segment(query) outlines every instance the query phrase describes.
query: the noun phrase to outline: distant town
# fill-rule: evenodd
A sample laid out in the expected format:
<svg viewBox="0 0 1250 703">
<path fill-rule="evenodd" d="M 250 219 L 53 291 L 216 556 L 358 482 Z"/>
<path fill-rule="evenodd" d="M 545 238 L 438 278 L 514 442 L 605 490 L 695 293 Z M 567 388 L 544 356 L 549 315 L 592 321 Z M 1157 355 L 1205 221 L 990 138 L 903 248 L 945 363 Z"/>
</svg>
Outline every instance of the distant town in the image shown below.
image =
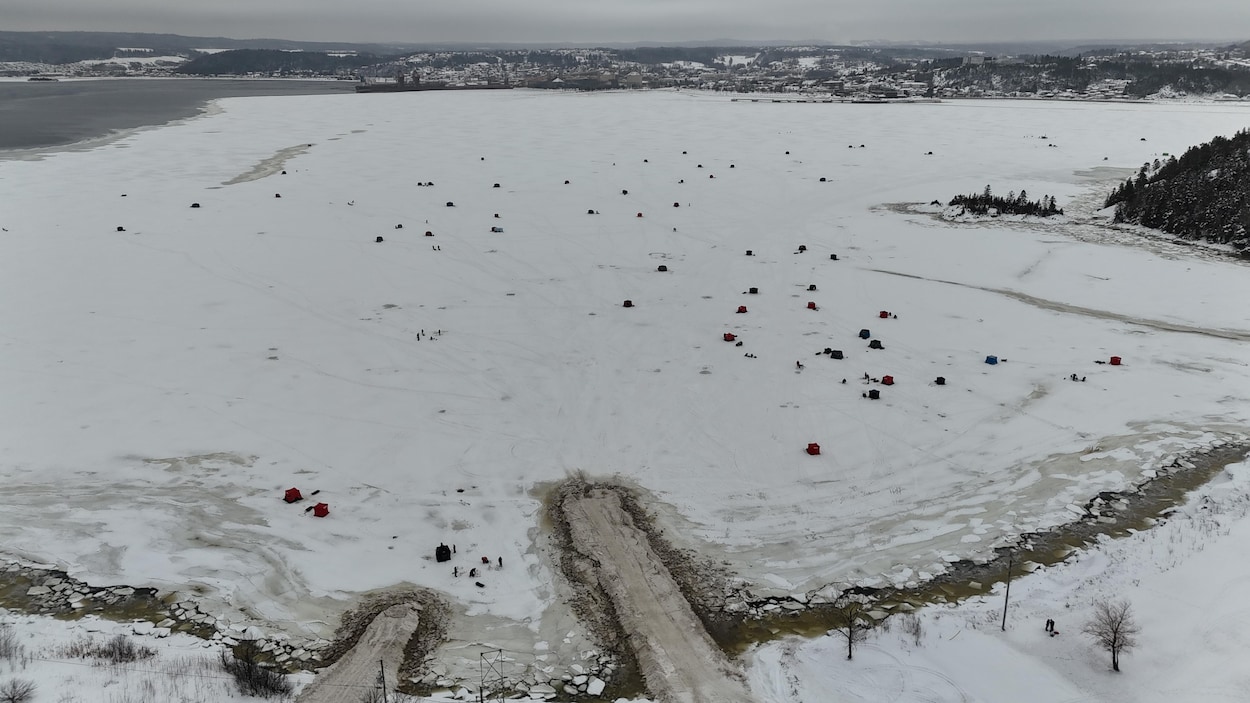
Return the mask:
<svg viewBox="0 0 1250 703">
<path fill-rule="evenodd" d="M 20 60 L 11 49 L 0 63 L 0 75 L 38 80 L 95 77 L 168 77 L 213 76 L 343 80 L 371 84 L 405 81 L 406 85 L 498 86 L 575 90 L 688 89 L 796 97 L 891 100 L 992 97 L 1099 100 L 1183 99 L 1241 100 L 1250 97 L 1250 42 L 1227 46 L 1166 45 L 1091 47 L 1048 53 L 1009 52 L 947 48 L 813 46 L 587 48 L 408 50 L 390 53 L 387 47 L 305 48 L 250 46 L 246 48 L 169 46 L 169 35 L 150 35 L 163 38 L 147 46 L 42 48 L 37 54 L 60 54 L 59 59 Z"/>
</svg>

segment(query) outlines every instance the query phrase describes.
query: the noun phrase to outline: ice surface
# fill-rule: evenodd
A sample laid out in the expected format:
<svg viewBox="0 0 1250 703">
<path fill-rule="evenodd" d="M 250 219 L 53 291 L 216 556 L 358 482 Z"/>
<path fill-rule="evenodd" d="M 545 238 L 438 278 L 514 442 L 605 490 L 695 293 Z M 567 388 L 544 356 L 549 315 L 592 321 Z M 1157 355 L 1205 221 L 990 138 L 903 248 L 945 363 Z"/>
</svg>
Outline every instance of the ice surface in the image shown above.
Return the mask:
<svg viewBox="0 0 1250 703">
<path fill-rule="evenodd" d="M 672 538 L 726 561 L 743 577 L 793 590 L 942 569 L 953 556 L 981 556 L 1012 533 L 1071 519 L 1066 506 L 1138 480 L 1147 463 L 1240 429 L 1250 412 L 1244 345 L 1250 281 L 1243 264 L 1168 247 L 1100 243 L 1076 210 L 1143 162 L 1245 126 L 1245 108 L 1228 105 L 1110 105 L 992 101 L 905 105 L 772 105 L 703 94 L 558 94 L 515 91 L 229 99 L 218 114 L 35 162 L 1 161 L 0 306 L 2 469 L 0 521 L 5 551 L 58 564 L 89 580 L 196 591 L 267 621 L 325 635 L 356 593 L 404 582 L 439 588 L 472 613 L 535 622 L 553 602 L 549 562 L 533 549 L 541 485 L 578 471 L 642 486 Z M 1052 193 L 1070 213 L 1064 224 L 954 224 L 884 206 L 982 190 Z M 439 542 L 457 545 L 459 561 L 504 558 L 478 588 L 431 558 Z M 280 500 L 292 485 L 332 506 L 324 520 Z M 866 326 L 886 349 L 871 352 L 855 333 Z M 861 383 L 862 374 L 896 376 L 892 388 Z M 827 346 L 847 351 L 842 362 L 815 355 Z M 1126 359 L 1121 368 L 1093 364 L 1114 354 Z M 720 341 L 733 330 L 745 346 Z"/>
</svg>

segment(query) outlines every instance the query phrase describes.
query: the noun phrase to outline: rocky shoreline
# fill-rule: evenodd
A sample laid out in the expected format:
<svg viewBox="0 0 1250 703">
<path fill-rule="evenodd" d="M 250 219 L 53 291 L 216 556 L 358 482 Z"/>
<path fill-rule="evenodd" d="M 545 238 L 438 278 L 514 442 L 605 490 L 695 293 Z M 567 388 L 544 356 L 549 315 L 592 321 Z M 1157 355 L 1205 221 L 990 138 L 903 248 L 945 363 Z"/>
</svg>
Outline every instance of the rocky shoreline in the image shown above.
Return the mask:
<svg viewBox="0 0 1250 703">
<path fill-rule="evenodd" d="M 320 639 L 303 641 L 293 640 L 284 633 L 267 634 L 256 625 L 205 612 L 192 600 L 167 601 L 156 589 L 125 586 L 96 587 L 70 576 L 64 570 L 6 559 L 0 563 L 0 606 L 29 613 L 63 617 L 94 615 L 113 620 L 128 621 L 133 635 L 162 638 L 176 632 L 189 634 L 205 639 L 205 646 L 233 647 L 244 640 L 253 640 L 265 655 L 268 663 L 284 671 L 309 670 L 322 666 L 322 652 L 332 644 L 329 640 Z"/>
<path fill-rule="evenodd" d="M 1010 560 L 1018 572 L 1059 562 L 1100 536 L 1144 528 L 1164 517 L 1183 495 L 1250 453 L 1250 438 L 1232 435 L 1187 452 L 1168 456 L 1142 473 L 1143 479 L 1121 492 L 1102 492 L 1085 503 L 1075 520 L 1047 531 L 1021 535 L 988 559 L 954 561 L 947 572 L 908 587 L 825 586 L 800 593 L 772 594 L 759 590 L 707 557 L 672 545 L 629 487 L 574 478 L 557 486 L 547 503 L 553 527 L 553 559 L 574 589 L 570 605 L 602 645 L 561 659 L 546 650 L 506 683 L 507 691 L 481 691 L 437 659 L 452 609 L 439 595 L 424 589 L 400 589 L 371 594 L 343 616 L 333 639 L 302 640 L 224 615 L 204 612 L 196 602 L 149 588 L 91 585 L 55 568 L 11 559 L 0 560 L 0 607 L 57 617 L 95 615 L 128 623 L 133 635 L 162 638 L 179 631 L 205 639 L 205 647 L 233 647 L 243 641 L 255 641 L 270 665 L 287 672 L 318 669 L 336 661 L 354 644 L 377 613 L 398 602 L 419 602 L 423 610 L 422 625 L 405 647 L 401 690 L 418 695 L 445 689 L 460 699 L 514 692 L 549 701 L 562 694 L 593 699 L 641 694 L 643 684 L 609 601 L 586 575 L 586 566 L 569 543 L 569 527 L 559 506 L 566 496 L 597 488 L 617 492 L 626 511 L 640 528 L 713 638 L 728 652 L 785 634 L 816 634 L 829 629 L 826 620 L 834 615 L 834 601 L 849 592 L 869 597 L 868 615 L 877 620 L 930 603 L 948 602 L 987 592 L 1004 577 Z"/>
</svg>

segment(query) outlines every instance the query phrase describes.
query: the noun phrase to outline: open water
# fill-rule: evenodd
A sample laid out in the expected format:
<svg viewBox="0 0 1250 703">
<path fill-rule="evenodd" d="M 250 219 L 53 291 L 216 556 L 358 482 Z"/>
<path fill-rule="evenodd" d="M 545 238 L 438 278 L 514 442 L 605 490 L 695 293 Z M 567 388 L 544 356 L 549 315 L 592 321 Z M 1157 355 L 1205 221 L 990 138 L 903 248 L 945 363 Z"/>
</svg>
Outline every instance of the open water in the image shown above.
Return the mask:
<svg viewBox="0 0 1250 703">
<path fill-rule="evenodd" d="M 56 148 L 106 136 L 116 131 L 159 125 L 197 115 L 209 101 L 217 98 L 271 95 L 293 95 L 347 92 L 354 90 L 354 81 L 209 79 L 102 79 L 98 80 L 64 80 L 56 82 L 0 82 L 0 150 Z"/>
</svg>

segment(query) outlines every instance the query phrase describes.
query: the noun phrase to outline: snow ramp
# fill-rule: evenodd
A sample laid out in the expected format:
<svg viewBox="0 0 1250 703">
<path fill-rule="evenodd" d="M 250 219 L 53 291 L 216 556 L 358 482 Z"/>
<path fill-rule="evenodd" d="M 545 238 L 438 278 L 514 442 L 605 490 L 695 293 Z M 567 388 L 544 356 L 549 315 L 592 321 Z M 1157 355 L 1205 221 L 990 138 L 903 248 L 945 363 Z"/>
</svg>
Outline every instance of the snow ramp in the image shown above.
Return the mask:
<svg viewBox="0 0 1250 703">
<path fill-rule="evenodd" d="M 398 681 L 398 673 L 405 646 L 418 626 L 420 605 L 413 603 L 404 603 L 391 606 L 377 615 L 356 644 L 340 660 L 320 672 L 312 683 L 304 689 L 296 699 L 296 703 L 359 703 L 367 692 L 378 687 L 379 665 L 384 670 L 388 689 L 393 690 Z"/>
<path fill-rule="evenodd" d="M 650 694 L 662 703 L 747 703 L 751 701 L 741 673 L 711 639 L 666 567 L 651 547 L 645 533 L 636 526 L 614 491 L 594 488 L 585 494 L 567 498 L 564 507 L 574 549 L 596 565 L 598 582 L 613 602 L 622 628 L 635 655 Z"/>
</svg>

